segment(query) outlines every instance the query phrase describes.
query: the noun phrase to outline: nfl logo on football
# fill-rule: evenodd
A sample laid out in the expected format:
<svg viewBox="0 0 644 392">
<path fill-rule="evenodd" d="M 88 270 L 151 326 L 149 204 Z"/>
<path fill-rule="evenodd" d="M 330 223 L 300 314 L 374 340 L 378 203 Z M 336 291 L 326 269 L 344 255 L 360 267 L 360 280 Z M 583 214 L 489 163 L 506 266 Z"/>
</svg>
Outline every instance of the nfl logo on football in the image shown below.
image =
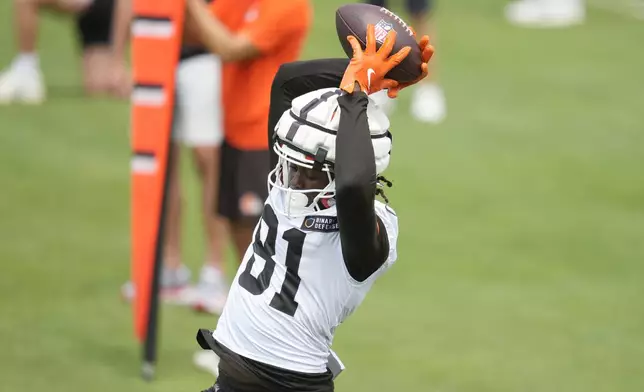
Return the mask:
<svg viewBox="0 0 644 392">
<path fill-rule="evenodd" d="M 393 29 L 393 25 L 381 19 L 375 26 L 375 38 L 378 43 L 382 44 L 384 41 L 388 33 Z"/>
</svg>

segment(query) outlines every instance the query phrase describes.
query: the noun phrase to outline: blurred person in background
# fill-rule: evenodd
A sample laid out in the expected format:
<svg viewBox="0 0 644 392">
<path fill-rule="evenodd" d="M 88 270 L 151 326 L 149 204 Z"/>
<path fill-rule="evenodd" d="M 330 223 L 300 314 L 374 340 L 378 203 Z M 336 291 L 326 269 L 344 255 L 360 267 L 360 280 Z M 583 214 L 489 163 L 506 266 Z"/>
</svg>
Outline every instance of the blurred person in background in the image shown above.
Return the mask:
<svg viewBox="0 0 644 392">
<path fill-rule="evenodd" d="M 228 222 L 228 229 L 235 246 L 237 260 L 241 260 L 251 240 L 254 229 L 262 214 L 264 203 L 268 196 L 267 178 L 270 171 L 269 144 L 266 135 L 269 113 L 271 88 L 274 77 L 281 65 L 299 59 L 312 19 L 312 8 L 309 0 L 215 0 L 209 7 L 200 0 L 187 0 L 186 31 L 186 40 L 200 42 L 224 62 L 223 77 L 224 139 L 221 158 L 218 213 Z M 217 374 L 219 358 L 211 351 L 198 351 L 194 357 L 195 365 L 206 371 Z M 209 313 L 218 313 L 222 310 L 211 300 L 204 298 L 194 307 Z"/>
<path fill-rule="evenodd" d="M 224 223 L 216 214 L 218 198 L 220 155 L 223 136 L 223 117 L 221 97 L 222 71 L 221 59 L 197 43 L 185 43 L 181 49 L 179 63 L 176 70 L 176 101 L 173 115 L 172 148 L 169 172 L 169 189 L 161 282 L 161 296 L 167 302 L 182 305 L 193 305 L 206 301 L 210 304 L 208 309 L 217 314 L 223 307 L 228 289 L 223 266 L 226 235 Z M 182 263 L 181 244 L 181 217 L 182 203 L 180 173 L 180 162 L 181 144 L 191 149 L 202 189 L 202 216 L 206 238 L 206 247 L 204 261 L 197 286 L 190 287 L 191 270 Z M 114 31 L 114 56 L 120 61 L 126 61 L 126 49 L 132 17 L 132 0 L 116 0 L 117 4 Z M 122 287 L 123 294 L 128 300 L 134 296 L 133 285 L 129 282 Z"/>
<path fill-rule="evenodd" d="M 46 90 L 36 49 L 39 23 L 38 19 L 40 10 L 48 10 L 75 16 L 79 38 L 82 49 L 82 66 L 84 91 L 90 95 L 109 95 L 123 97 L 129 93 L 130 81 L 125 62 L 115 62 L 111 51 L 111 31 L 114 8 L 114 0 L 14 0 L 14 19 L 18 53 L 8 68 L 0 74 L 0 103 L 20 102 L 34 104 L 42 103 L 46 98 Z"/>
<path fill-rule="evenodd" d="M 224 61 L 222 92 L 224 120 L 224 138 L 221 154 L 218 213 L 226 220 L 239 260 L 245 252 L 268 195 L 266 179 L 270 170 L 268 143 L 266 136 L 272 80 L 280 65 L 298 59 L 311 24 L 312 9 L 309 0 L 216 0 L 209 5 L 202 0 L 187 0 L 186 29 L 186 42 L 199 42 Z M 212 298 L 202 298 L 195 306 L 199 310 L 216 314 L 220 311 L 219 303 L 213 303 Z"/>
<path fill-rule="evenodd" d="M 442 122 L 445 118 L 447 109 L 444 93 L 442 89 L 433 76 L 433 72 L 430 72 L 430 76 L 420 83 L 415 86 L 410 110 L 413 117 L 419 121 L 423 122 L 436 124 Z M 433 0 L 405 0 L 406 8 L 410 16 L 411 25 L 419 37 L 430 33 L 430 25 L 429 23 L 430 15 L 433 8 Z M 372 99 L 388 113 L 390 113 L 394 110 L 395 101 L 389 98 L 385 90 L 372 94 Z M 367 3 L 378 6 L 390 9 L 392 0 L 366 0 Z"/>
<path fill-rule="evenodd" d="M 512 23 L 520 26 L 533 27 L 563 27 L 575 25 L 583 23 L 585 18 L 585 0 L 516 0 L 507 5 L 505 9 L 506 18 Z"/>
</svg>

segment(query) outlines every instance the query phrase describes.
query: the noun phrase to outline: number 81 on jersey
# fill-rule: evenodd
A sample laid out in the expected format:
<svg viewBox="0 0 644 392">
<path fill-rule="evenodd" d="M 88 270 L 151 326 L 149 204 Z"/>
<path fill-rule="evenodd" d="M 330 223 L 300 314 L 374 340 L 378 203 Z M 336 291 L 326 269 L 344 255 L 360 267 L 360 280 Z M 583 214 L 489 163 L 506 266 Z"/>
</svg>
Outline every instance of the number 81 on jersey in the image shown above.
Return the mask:
<svg viewBox="0 0 644 392">
<path fill-rule="evenodd" d="M 262 220 L 268 228 L 266 239 L 262 242 L 260 237 L 261 225 L 257 227 L 253 244 L 253 254 L 249 260 L 244 271 L 240 275 L 238 280 L 241 287 L 254 295 L 262 295 L 268 288 L 275 269 L 276 263 L 274 259 L 278 225 L 278 218 L 270 205 L 266 203 L 262 215 Z M 291 228 L 283 233 L 282 239 L 288 243 L 285 260 L 286 274 L 280 291 L 275 293 L 270 303 L 270 307 L 293 317 L 298 307 L 295 296 L 299 288 L 301 279 L 298 275 L 304 241 L 307 234 L 295 228 Z M 265 262 L 263 270 L 255 278 L 251 273 L 257 257 L 261 257 Z"/>
</svg>

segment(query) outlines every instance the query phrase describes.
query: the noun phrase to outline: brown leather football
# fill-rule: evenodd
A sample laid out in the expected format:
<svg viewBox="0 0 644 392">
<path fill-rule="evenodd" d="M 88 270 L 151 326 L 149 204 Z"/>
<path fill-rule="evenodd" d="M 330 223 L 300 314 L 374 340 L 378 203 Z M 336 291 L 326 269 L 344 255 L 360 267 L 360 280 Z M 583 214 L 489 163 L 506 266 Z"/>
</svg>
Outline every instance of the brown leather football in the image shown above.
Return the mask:
<svg viewBox="0 0 644 392">
<path fill-rule="evenodd" d="M 343 48 L 348 57 L 352 57 L 353 51 L 346 37 L 352 35 L 358 39 L 363 49 L 366 49 L 366 32 L 368 24 L 373 24 L 375 28 L 375 35 L 378 49 L 381 46 L 388 32 L 394 29 L 397 33 L 396 41 L 391 54 L 395 53 L 406 46 L 410 46 L 411 50 L 408 56 L 385 76 L 402 83 L 413 81 L 421 75 L 422 53 L 411 28 L 399 17 L 392 12 L 385 8 L 368 4 L 355 3 L 342 6 L 336 10 L 336 30 Z"/>
</svg>

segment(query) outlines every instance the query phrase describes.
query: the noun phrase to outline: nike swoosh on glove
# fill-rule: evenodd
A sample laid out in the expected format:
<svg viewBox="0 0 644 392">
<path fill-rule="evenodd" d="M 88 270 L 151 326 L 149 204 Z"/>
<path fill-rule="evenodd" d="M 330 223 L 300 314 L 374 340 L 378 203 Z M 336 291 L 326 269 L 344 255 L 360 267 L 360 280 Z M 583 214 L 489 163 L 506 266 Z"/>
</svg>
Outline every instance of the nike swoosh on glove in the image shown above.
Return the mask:
<svg viewBox="0 0 644 392">
<path fill-rule="evenodd" d="M 385 79 L 385 75 L 404 60 L 411 50 L 408 46 L 403 48 L 396 53 L 390 56 L 392 50 L 396 39 L 396 31 L 392 30 L 388 33 L 380 49 L 376 51 L 375 27 L 372 23 L 367 26 L 366 49 L 363 51 L 359 42 L 355 36 L 348 36 L 347 39 L 351 45 L 353 50 L 353 55 L 341 81 L 340 88 L 349 93 L 355 91 L 357 85 L 361 91 L 371 94 L 383 89 L 395 89 L 399 83 L 391 79 Z"/>
</svg>

